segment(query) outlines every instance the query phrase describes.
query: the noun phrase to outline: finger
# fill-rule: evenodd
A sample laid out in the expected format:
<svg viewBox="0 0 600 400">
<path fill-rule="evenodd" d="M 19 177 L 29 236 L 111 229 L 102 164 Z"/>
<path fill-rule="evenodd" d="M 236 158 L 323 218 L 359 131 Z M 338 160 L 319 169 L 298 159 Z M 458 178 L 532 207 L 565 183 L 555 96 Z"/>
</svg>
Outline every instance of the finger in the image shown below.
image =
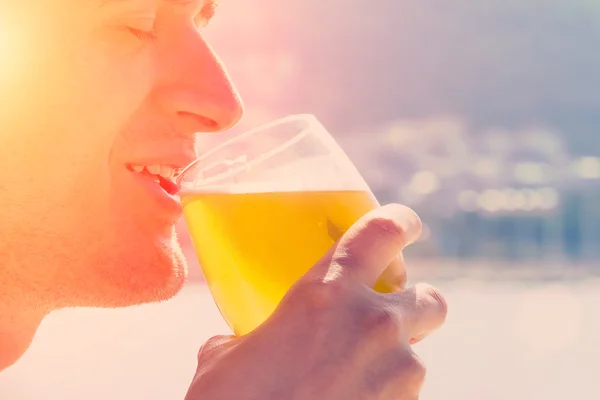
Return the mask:
<svg viewBox="0 0 600 400">
<path fill-rule="evenodd" d="M 408 342 L 412 344 L 418 342 L 437 329 L 444 323 L 447 315 L 447 305 L 446 301 L 438 290 L 432 286 L 427 284 L 418 284 L 401 292 L 388 295 L 385 296 L 391 301 L 401 317 L 403 334 Z"/>
<path fill-rule="evenodd" d="M 407 207 L 396 204 L 391 204 L 369 212 L 352 226 L 342 237 L 333 251 L 332 258 L 333 263 L 341 267 L 341 274 L 353 276 L 368 286 L 372 287 L 388 265 L 398 257 L 403 248 L 417 240 L 420 234 L 422 226 L 419 218 L 414 211 Z"/>
<path fill-rule="evenodd" d="M 198 354 L 198 362 L 199 366 L 206 362 L 208 360 L 214 357 L 214 355 L 222 352 L 236 344 L 235 336 L 227 335 L 229 336 L 223 335 L 217 336 L 211 338 L 204 344 L 201 347 Z"/>
<path fill-rule="evenodd" d="M 401 252 L 387 267 L 378 279 L 374 287 L 375 291 L 382 293 L 390 293 L 400 291 L 406 287 L 407 277 L 406 267 L 403 255 Z"/>
<path fill-rule="evenodd" d="M 209 339 L 206 343 L 202 345 L 199 351 L 198 356 L 197 368 L 188 392 L 186 395 L 185 399 L 196 399 L 198 392 L 202 392 L 202 382 L 206 382 L 206 376 L 213 370 L 215 365 L 221 362 L 221 357 L 225 355 L 227 351 L 237 345 L 239 339 L 234 336 L 216 336 Z"/>
</svg>

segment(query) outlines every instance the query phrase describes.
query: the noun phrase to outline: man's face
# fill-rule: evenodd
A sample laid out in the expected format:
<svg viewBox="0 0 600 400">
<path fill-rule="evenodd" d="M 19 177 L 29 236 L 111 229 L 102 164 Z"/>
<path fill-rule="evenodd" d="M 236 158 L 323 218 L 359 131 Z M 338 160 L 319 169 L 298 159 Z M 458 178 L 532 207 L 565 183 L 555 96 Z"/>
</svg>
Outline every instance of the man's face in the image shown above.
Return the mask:
<svg viewBox="0 0 600 400">
<path fill-rule="evenodd" d="M 9 238 L 0 249 L 19 265 L 20 280 L 56 306 L 80 305 L 115 306 L 165 299 L 175 294 L 184 281 L 185 266 L 174 232 L 174 223 L 180 214 L 180 204 L 171 193 L 173 173 L 195 159 L 194 136 L 195 132 L 217 132 L 232 126 L 242 114 L 240 101 L 221 65 L 202 37 L 202 31 L 215 10 L 211 0 L 18 0 L 0 6 L 0 105 L 0 236 Z"/>
</svg>

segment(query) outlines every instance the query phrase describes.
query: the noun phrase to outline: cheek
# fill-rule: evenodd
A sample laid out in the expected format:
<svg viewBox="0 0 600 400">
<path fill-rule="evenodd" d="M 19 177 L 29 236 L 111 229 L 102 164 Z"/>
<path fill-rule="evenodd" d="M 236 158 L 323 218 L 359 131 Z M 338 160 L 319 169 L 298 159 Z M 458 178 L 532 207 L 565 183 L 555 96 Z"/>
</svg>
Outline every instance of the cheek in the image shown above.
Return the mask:
<svg viewBox="0 0 600 400">
<path fill-rule="evenodd" d="M 72 234 L 76 232 L 98 234 L 111 225 L 109 196 L 110 186 L 109 158 L 113 144 L 129 125 L 133 116 L 146 100 L 154 79 L 152 58 L 148 52 L 128 52 L 117 50 L 111 42 L 92 37 L 75 43 L 57 40 L 52 43 L 67 43 L 64 48 L 52 47 L 49 38 L 47 50 L 39 53 L 31 52 L 17 78 L 8 80 L 10 85 L 4 87 L 4 80 L 0 79 L 0 119 L 3 131 L 9 134 L 2 138 L 0 179 L 2 183 L 3 209 L 0 213 L 1 220 L 14 219 L 23 227 L 51 233 Z"/>
<path fill-rule="evenodd" d="M 152 55 L 149 49 L 125 50 L 116 45 L 110 38 L 92 38 L 89 45 L 79 51 L 74 61 L 74 72 L 78 82 L 74 87 L 78 100 L 85 100 L 84 104 L 79 103 L 83 112 L 92 114 L 106 122 L 116 126 L 125 124 L 134 112 L 144 103 L 150 92 L 154 78 L 154 65 Z"/>
<path fill-rule="evenodd" d="M 52 149 L 46 159 L 62 165 L 62 169 L 70 172 L 73 184 L 70 190 L 79 192 L 80 188 L 90 187 L 90 192 L 97 192 L 94 188 L 101 182 L 106 182 L 109 175 L 108 166 L 110 154 L 115 144 L 131 124 L 134 116 L 145 102 L 151 87 L 152 78 L 150 58 L 142 55 L 126 57 L 117 53 L 104 42 L 94 42 L 77 52 L 61 81 L 65 83 L 62 88 L 54 87 L 54 93 L 61 98 L 62 107 L 50 116 L 51 122 L 47 125 L 54 126 L 53 133 L 45 138 L 46 148 Z"/>
<path fill-rule="evenodd" d="M 44 225 L 50 225 L 69 232 L 81 225 L 84 220 L 89 227 L 101 228 L 107 221 L 109 210 L 110 175 L 109 159 L 113 144 L 128 125 L 144 97 L 145 83 L 128 81 L 127 85 L 119 85 L 123 80 L 118 79 L 118 68 L 102 68 L 98 65 L 71 75 L 71 84 L 55 93 L 60 94 L 62 106 L 44 118 L 24 118 L 13 125 L 15 130 L 22 133 L 9 147 L 9 157 L 4 157 L 2 165 L 15 172 L 3 182 L 10 182 L 15 189 L 12 194 L 16 208 L 24 211 L 22 218 Z M 36 106 L 41 108 L 50 107 L 49 103 Z"/>
</svg>

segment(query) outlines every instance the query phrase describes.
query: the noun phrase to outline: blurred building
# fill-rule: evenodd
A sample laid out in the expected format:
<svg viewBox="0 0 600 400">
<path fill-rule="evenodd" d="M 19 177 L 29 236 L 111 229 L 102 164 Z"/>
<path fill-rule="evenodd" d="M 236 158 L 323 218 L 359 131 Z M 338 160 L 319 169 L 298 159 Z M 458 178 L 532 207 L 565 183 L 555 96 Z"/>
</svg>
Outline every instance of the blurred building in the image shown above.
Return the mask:
<svg viewBox="0 0 600 400">
<path fill-rule="evenodd" d="M 398 122 L 376 132 L 341 136 L 340 141 L 355 162 L 382 203 L 399 202 L 409 205 L 418 211 L 428 226 L 426 238 L 413 250 L 424 256 L 471 258 L 514 259 L 557 261 L 565 258 L 578 261 L 600 258 L 600 157 L 574 157 L 568 153 L 558 134 L 547 129 L 536 127 L 513 131 L 494 129 L 475 132 L 464 121 L 447 116 L 422 120 Z"/>
</svg>

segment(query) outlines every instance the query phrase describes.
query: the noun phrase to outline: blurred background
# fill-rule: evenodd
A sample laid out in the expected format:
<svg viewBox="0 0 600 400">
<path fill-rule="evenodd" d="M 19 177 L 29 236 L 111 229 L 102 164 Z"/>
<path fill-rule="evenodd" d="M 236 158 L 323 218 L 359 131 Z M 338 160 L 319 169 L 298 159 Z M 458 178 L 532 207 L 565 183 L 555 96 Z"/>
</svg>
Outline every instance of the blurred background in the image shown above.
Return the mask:
<svg viewBox="0 0 600 400">
<path fill-rule="evenodd" d="M 415 255 L 456 259 L 569 265 L 594 263 L 600 256 L 600 136 L 596 133 L 600 120 L 600 73 L 600 2 L 587 0 L 474 2 L 470 1 L 354 0 L 303 1 L 259 0 L 225 0 L 209 33 L 245 98 L 248 114 L 241 126 L 229 134 L 292 113 L 308 112 L 316 114 L 356 163 L 381 203 L 400 202 L 415 208 L 428 225 L 427 234 L 412 250 Z M 202 140 L 201 147 L 208 142 L 223 138 Z"/>
<path fill-rule="evenodd" d="M 227 65 L 245 100 L 248 113 L 238 128 L 220 137 L 203 137 L 199 143 L 201 151 L 247 128 L 293 113 L 313 113 L 320 119 L 357 165 L 381 203 L 401 202 L 417 210 L 425 223 L 424 237 L 407 251 L 411 280 L 426 280 L 438 286 L 447 297 L 451 308 L 446 327 L 415 348 L 430 368 L 422 399 L 502 400 L 600 398 L 594 372 L 600 353 L 600 284 L 598 278 L 600 255 L 600 127 L 600 2 L 593 0 L 509 0 L 484 2 L 424 0 L 223 0 L 207 35 Z M 191 249 L 184 224 L 178 226 L 190 263 L 190 283 L 183 293 L 171 302 L 122 310 L 64 310 L 46 320 L 27 357 L 0 378 L 0 398 L 21 399 L 150 399 L 183 398 L 194 371 L 196 351 L 207 337 L 228 332 L 208 294 Z"/>
</svg>

